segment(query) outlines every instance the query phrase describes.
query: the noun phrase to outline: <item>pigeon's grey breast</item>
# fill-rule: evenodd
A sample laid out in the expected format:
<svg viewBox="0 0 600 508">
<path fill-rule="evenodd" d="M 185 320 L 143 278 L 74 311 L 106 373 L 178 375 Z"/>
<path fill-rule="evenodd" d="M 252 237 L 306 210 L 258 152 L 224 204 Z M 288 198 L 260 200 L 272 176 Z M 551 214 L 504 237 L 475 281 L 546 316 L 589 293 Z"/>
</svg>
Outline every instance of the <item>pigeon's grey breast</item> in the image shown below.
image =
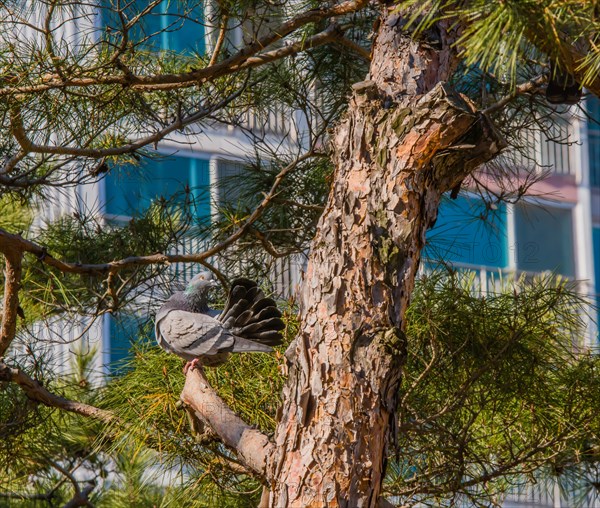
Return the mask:
<svg viewBox="0 0 600 508">
<path fill-rule="evenodd" d="M 207 355 L 214 355 L 232 348 L 235 340 L 233 335 L 223 327 L 221 323 L 211 316 L 182 310 L 169 310 L 164 316 L 157 319 L 157 334 L 168 346 L 169 350 L 186 359 L 192 359 Z"/>
</svg>

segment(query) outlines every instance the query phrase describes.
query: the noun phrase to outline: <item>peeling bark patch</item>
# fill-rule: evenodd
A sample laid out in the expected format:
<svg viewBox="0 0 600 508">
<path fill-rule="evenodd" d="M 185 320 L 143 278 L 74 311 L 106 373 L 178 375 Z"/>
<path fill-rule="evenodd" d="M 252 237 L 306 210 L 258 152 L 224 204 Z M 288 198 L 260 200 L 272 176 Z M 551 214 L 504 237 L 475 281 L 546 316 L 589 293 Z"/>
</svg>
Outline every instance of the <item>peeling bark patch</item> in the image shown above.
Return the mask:
<svg viewBox="0 0 600 508">
<path fill-rule="evenodd" d="M 335 180 L 324 214 L 320 219 L 300 297 L 301 329 L 288 357 L 294 359 L 284 391 L 282 416 L 275 435 L 275 451 L 271 459 L 271 507 L 376 507 L 385 473 L 387 447 L 396 443 L 396 401 L 399 391 L 401 368 L 406 357 L 404 313 L 408 305 L 427 229 L 435 218 L 441 194 L 454 182 L 495 153 L 490 144 L 493 134 L 487 135 L 466 165 L 459 165 L 451 149 L 466 135 L 478 136 L 475 126 L 480 120 L 469 103 L 440 83 L 453 68 L 452 29 L 441 21 L 440 50 L 410 40 L 401 30 L 399 15 L 384 19 L 374 46 L 371 71 L 366 81 L 356 86 L 345 118 L 334 133 Z"/>
</svg>

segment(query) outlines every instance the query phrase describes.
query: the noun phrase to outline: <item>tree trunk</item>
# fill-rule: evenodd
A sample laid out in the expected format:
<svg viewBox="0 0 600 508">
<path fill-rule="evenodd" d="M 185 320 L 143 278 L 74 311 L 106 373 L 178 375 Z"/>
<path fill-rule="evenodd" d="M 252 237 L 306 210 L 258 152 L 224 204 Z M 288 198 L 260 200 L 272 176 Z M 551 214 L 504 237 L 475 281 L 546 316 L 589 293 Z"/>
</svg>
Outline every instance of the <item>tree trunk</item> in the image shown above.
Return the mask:
<svg viewBox="0 0 600 508">
<path fill-rule="evenodd" d="M 458 184 L 470 171 L 495 155 L 502 144 L 486 119 L 476 113 L 469 102 L 442 84 L 455 69 L 456 55 L 452 45 L 458 35 L 442 22 L 426 36 L 427 41 L 413 42 L 402 29 L 400 16 L 383 13 L 367 80 L 356 84 L 346 117 L 334 135 L 335 181 L 313 243 L 300 300 L 302 323 L 300 333 L 286 354 L 290 362 L 290 375 L 284 390 L 280 421 L 275 434 L 275 450 L 268 463 L 268 476 L 272 479 L 269 505 L 279 507 L 373 507 L 378 504 L 389 445 L 394 444 L 397 401 L 406 348 L 404 314 L 410 298 L 427 228 L 435 221 L 441 194 Z"/>
</svg>

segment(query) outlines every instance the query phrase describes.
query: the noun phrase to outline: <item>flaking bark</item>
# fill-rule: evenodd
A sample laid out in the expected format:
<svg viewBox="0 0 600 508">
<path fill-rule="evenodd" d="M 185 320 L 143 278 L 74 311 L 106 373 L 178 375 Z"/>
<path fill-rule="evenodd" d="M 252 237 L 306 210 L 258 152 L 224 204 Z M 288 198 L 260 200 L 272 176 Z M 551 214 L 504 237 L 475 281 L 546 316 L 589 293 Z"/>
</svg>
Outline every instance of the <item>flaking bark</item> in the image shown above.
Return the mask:
<svg viewBox="0 0 600 508">
<path fill-rule="evenodd" d="M 346 118 L 338 127 L 333 140 L 335 169 L 333 188 L 313 242 L 300 300 L 302 325 L 298 336 L 286 354 L 290 362 L 290 375 L 284 390 L 281 417 L 275 436 L 275 451 L 269 463 L 268 475 L 272 479 L 270 504 L 277 507 L 374 507 L 378 505 L 389 446 L 394 443 L 397 400 L 406 350 L 404 314 L 412 291 L 427 228 L 435 221 L 441 195 L 464 179 L 472 170 L 495 155 L 503 145 L 487 120 L 476 112 L 470 103 L 443 84 L 455 68 L 456 58 L 452 44 L 458 35 L 441 22 L 431 34 L 435 41 L 414 42 L 404 33 L 399 15 L 384 15 L 374 47 L 370 74 L 366 81 L 355 85 Z"/>
</svg>

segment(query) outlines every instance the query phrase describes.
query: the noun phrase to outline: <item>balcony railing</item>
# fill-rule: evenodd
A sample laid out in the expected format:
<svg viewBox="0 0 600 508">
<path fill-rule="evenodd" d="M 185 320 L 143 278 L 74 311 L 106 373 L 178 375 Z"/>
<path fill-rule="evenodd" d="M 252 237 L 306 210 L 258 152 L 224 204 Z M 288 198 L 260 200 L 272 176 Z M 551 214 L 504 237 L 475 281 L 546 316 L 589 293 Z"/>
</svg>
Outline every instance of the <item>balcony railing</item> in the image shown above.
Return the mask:
<svg viewBox="0 0 600 508">
<path fill-rule="evenodd" d="M 521 148 L 512 150 L 505 156 L 507 163 L 514 164 L 520 168 L 528 170 L 534 169 L 541 172 L 547 171 L 556 175 L 576 175 L 576 163 L 572 148 L 573 143 L 577 141 L 573 136 L 569 122 L 561 117 L 555 119 L 547 128 L 545 132 L 530 130 L 524 131 L 521 135 Z"/>
<path fill-rule="evenodd" d="M 281 258 L 269 259 L 266 263 L 269 281 L 273 291 L 278 297 L 287 298 L 294 296 L 301 280 L 306 258 L 302 253 Z M 205 269 L 198 263 L 173 263 L 170 268 L 171 274 L 182 282 L 190 279 L 196 274 Z M 170 254 L 182 254 L 201 253 L 209 247 L 205 241 L 195 238 L 184 238 L 177 247 L 172 250 Z M 213 265 L 218 269 L 225 270 L 229 273 L 244 273 L 251 265 L 243 260 L 230 263 L 225 266 L 216 259 Z"/>
</svg>

